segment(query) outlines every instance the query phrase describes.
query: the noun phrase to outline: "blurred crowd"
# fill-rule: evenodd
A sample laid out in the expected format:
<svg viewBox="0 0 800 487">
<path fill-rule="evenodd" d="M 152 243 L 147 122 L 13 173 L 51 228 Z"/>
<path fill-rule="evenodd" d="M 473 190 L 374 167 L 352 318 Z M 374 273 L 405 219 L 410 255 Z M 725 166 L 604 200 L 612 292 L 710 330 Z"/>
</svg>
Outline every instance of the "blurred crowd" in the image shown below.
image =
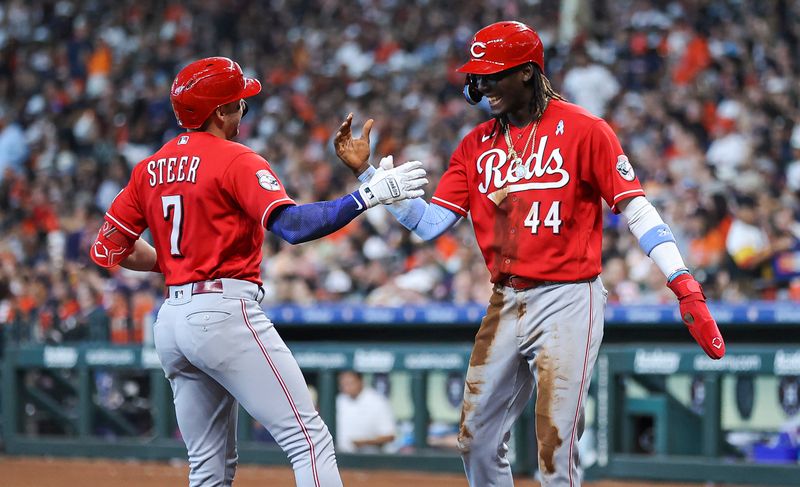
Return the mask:
<svg viewBox="0 0 800 487">
<path fill-rule="evenodd" d="M 744 0 L 672 1 L 663 0 L 545 1 L 463 0 L 456 9 L 446 0 L 274 0 L 159 1 L 155 0 L 10 0 L 0 4 L 0 321 L 14 340 L 109 340 L 118 343 L 142 341 L 163 294 L 163 279 L 157 274 L 99 270 L 88 261 L 88 250 L 110 202 L 126 182 L 133 166 L 179 132 L 168 100 L 169 85 L 179 68 L 200 56 L 231 56 L 265 85 L 242 123 L 240 140 L 265 156 L 298 203 L 331 199 L 353 190 L 358 182 L 334 156 L 331 137 L 349 111 L 355 112 L 355 125 L 374 117 L 373 161 L 392 153 L 396 161 L 421 159 L 430 174 L 430 195 L 462 136 L 489 116 L 485 106 L 471 107 L 462 100 L 463 77 L 454 71 L 466 58 L 471 37 L 478 28 L 501 19 L 520 19 L 537 29 L 545 46 L 546 71 L 557 91 L 610 121 L 650 197 L 672 228 L 687 261 L 714 300 L 800 299 L 800 225 L 797 221 L 800 185 L 800 23 L 800 2 Z M 417 241 L 382 209 L 375 209 L 332 236 L 294 247 L 269 236 L 264 245 L 265 304 L 358 300 L 372 306 L 435 301 L 485 302 L 490 291 L 487 272 L 467 220 L 433 243 Z M 613 303 L 672 303 L 662 275 L 642 253 L 622 218 L 607 211 L 603 278 Z"/>
</svg>

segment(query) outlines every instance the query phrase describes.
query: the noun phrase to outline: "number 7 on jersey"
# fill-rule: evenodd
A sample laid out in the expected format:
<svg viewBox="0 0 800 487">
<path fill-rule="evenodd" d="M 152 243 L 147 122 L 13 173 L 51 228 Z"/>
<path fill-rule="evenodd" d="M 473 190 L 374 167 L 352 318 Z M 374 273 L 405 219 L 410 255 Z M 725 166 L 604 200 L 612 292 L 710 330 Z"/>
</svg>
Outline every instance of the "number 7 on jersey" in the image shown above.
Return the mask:
<svg viewBox="0 0 800 487">
<path fill-rule="evenodd" d="M 170 233 L 170 252 L 172 256 L 178 257 L 182 257 L 180 246 L 182 234 L 182 219 L 183 221 L 182 199 L 182 195 L 161 195 L 163 214 L 165 221 L 172 219 L 172 229 Z"/>
</svg>

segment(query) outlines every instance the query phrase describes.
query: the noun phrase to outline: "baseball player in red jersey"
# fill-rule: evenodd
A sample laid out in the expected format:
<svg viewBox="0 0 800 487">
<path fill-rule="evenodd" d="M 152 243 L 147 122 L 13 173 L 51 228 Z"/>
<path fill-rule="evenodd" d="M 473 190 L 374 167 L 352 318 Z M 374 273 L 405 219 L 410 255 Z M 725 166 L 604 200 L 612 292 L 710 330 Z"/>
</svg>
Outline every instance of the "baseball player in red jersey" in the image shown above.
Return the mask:
<svg viewBox="0 0 800 487">
<path fill-rule="evenodd" d="M 710 357 L 720 359 L 725 351 L 723 339 L 708 309 L 700 286 L 686 268 L 670 230 L 646 198 L 632 167 L 609 124 L 580 107 L 564 101 L 544 75 L 543 47 L 536 31 L 519 22 L 499 22 L 478 30 L 470 45 L 471 59 L 458 70 L 466 74 L 465 95 L 472 105 L 486 97 L 493 116 L 466 135 L 455 151 L 429 205 L 420 198 L 386 206 L 401 223 L 427 241 L 436 237 L 469 213 L 478 242 L 495 285 L 486 314 L 477 333 L 466 378 L 459 443 L 469 483 L 475 487 L 514 485 L 505 446 L 512 426 L 536 388 L 536 428 L 540 471 L 544 487 L 580 486 L 577 443 L 582 432 L 584 403 L 602 337 L 606 292 L 598 276 L 601 271 L 602 201 L 627 217 L 630 228 L 642 247 L 667 277 L 667 284 L 678 296 L 682 317 L 693 337 Z M 363 162 L 369 155 L 342 152 L 339 157 L 365 181 L 375 172 Z M 349 138 L 349 123 L 344 124 L 337 135 L 337 147 Z M 392 161 L 385 157 L 380 166 L 389 169 Z"/>
<path fill-rule="evenodd" d="M 190 486 L 231 486 L 237 461 L 236 434 L 238 402 L 267 429 L 292 461 L 297 486 L 341 486 L 330 432 L 316 411 L 298 365 L 258 303 L 263 296 L 260 277 L 261 251 L 265 228 L 294 244 L 333 233 L 372 205 L 421 196 L 425 173 L 416 162 L 382 172 L 352 193 L 333 201 L 296 205 L 266 161 L 247 147 L 232 141 L 247 107 L 244 99 L 260 93 L 260 82 L 244 76 L 239 65 L 226 57 L 201 59 L 181 69 L 171 88 L 171 101 L 179 124 L 189 130 L 171 140 L 134 168 L 130 181 L 113 202 L 91 251 L 92 260 L 107 268 L 118 264 L 136 270 L 163 271 L 169 292 L 154 326 L 154 343 L 163 368 L 173 390 L 178 425 L 188 450 Z M 154 247 L 138 238 L 147 227 L 153 235 Z M 371 120 L 364 126 L 364 137 L 368 136 Z"/>
</svg>

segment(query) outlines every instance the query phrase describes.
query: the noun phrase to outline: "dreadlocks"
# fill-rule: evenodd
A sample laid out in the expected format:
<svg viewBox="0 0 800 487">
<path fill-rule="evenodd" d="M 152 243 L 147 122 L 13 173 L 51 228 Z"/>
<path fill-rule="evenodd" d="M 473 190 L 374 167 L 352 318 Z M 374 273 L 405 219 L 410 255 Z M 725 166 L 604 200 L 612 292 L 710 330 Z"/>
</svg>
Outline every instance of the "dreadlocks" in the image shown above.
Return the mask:
<svg viewBox="0 0 800 487">
<path fill-rule="evenodd" d="M 553 89 L 549 79 L 546 77 L 537 64 L 533 63 L 534 70 L 534 74 L 526 84 L 532 87 L 534 92 L 529 105 L 529 109 L 532 116 L 532 120 L 537 120 L 541 118 L 550 99 L 555 99 L 565 101 L 565 98 Z"/>
</svg>

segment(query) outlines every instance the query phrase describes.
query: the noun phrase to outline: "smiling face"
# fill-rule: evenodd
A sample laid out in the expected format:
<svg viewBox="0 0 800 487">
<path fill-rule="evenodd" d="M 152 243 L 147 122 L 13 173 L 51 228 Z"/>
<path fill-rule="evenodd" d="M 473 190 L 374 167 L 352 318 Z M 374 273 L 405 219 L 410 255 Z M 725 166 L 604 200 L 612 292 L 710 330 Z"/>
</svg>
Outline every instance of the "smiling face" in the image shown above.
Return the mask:
<svg viewBox="0 0 800 487">
<path fill-rule="evenodd" d="M 516 125 L 523 125 L 530 121 L 530 102 L 533 95 L 533 90 L 525 84 L 530 80 L 534 73 L 531 63 L 527 63 L 495 74 L 482 75 L 471 74 L 471 84 L 488 100 L 491 111 L 494 116 L 507 115 L 510 121 Z"/>
</svg>

